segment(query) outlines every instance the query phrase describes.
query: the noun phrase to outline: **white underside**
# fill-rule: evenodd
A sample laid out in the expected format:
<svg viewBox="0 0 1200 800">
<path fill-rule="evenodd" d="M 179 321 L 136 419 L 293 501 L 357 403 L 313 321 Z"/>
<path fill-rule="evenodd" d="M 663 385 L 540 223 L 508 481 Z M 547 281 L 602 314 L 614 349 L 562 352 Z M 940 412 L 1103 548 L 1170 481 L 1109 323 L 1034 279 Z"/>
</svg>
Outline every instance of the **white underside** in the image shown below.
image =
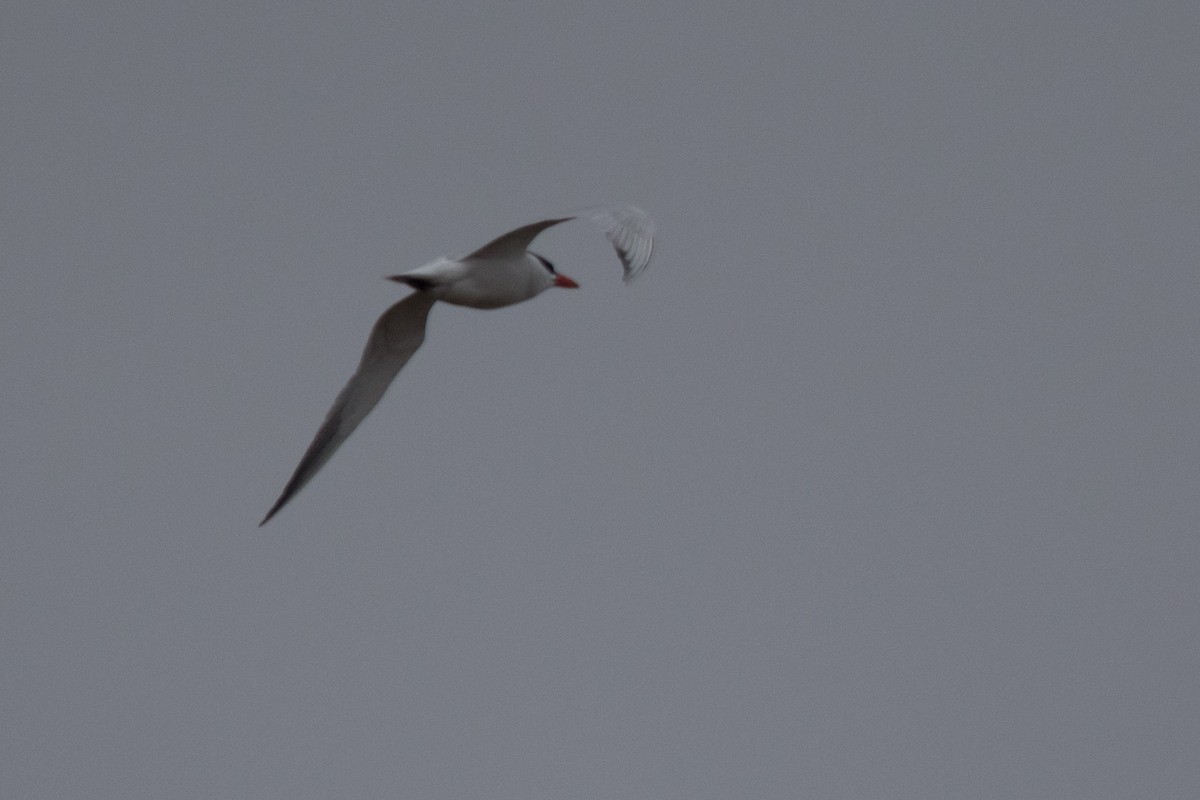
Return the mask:
<svg viewBox="0 0 1200 800">
<path fill-rule="evenodd" d="M 535 258 L 524 253 L 515 258 L 479 260 L 471 259 L 460 261 L 441 258 L 403 275 L 426 280 L 433 285 L 426 292 L 437 300 L 451 304 L 483 309 L 504 307 L 530 299 L 553 285 L 554 278 Z"/>
</svg>

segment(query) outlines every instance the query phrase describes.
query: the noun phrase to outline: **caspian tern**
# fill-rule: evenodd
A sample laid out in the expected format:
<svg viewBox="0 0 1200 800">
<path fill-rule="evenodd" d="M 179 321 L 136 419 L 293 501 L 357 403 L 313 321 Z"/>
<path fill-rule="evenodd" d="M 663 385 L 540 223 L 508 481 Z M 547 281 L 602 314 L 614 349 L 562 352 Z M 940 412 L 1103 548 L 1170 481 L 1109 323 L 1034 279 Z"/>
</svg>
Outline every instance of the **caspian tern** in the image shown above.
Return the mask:
<svg viewBox="0 0 1200 800">
<path fill-rule="evenodd" d="M 381 399 L 389 385 L 424 341 L 427 316 L 437 301 L 487 310 L 515 304 L 532 298 L 551 287 L 577 288 L 575 281 L 557 272 L 548 259 L 527 249 L 536 236 L 548 228 L 585 215 L 603 229 L 623 265 L 625 282 L 634 279 L 648 264 L 652 255 L 654 222 L 642 209 L 626 205 L 534 222 L 504 234 L 475 251 L 459 259 L 440 258 L 418 268 L 389 278 L 415 290 L 384 312 L 373 327 L 357 369 L 339 395 L 277 501 L 262 520 L 260 528 L 295 496 L 317 473 Z"/>
</svg>

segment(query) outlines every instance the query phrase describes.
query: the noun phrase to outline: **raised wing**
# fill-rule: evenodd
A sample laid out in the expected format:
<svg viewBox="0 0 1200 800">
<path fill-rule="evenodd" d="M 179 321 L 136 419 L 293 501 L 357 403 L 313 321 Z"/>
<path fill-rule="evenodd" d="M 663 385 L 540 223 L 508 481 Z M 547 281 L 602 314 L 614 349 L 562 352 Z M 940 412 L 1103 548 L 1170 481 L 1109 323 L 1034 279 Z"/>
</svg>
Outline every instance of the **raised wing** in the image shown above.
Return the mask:
<svg viewBox="0 0 1200 800">
<path fill-rule="evenodd" d="M 549 227 L 585 216 L 601 227 L 617 253 L 624 270 L 624 281 L 631 281 L 646 268 L 652 258 L 655 224 L 649 214 L 633 204 L 612 207 L 592 208 L 575 215 L 543 220 L 520 227 L 497 238 L 462 259 L 499 259 L 520 257 L 539 234 Z"/>
<path fill-rule="evenodd" d="M 572 216 L 544 220 L 528 224 L 504 234 L 463 258 L 462 260 L 475 259 L 495 259 L 516 258 L 523 254 L 536 236 L 549 227 L 574 219 Z"/>
<path fill-rule="evenodd" d="M 356 371 L 339 394 L 321 426 L 279 498 L 261 522 L 260 527 L 265 524 L 311 480 L 381 399 L 391 382 L 423 342 L 428 314 L 435 300 L 422 292 L 416 292 L 388 309 L 375 323 Z"/>
</svg>

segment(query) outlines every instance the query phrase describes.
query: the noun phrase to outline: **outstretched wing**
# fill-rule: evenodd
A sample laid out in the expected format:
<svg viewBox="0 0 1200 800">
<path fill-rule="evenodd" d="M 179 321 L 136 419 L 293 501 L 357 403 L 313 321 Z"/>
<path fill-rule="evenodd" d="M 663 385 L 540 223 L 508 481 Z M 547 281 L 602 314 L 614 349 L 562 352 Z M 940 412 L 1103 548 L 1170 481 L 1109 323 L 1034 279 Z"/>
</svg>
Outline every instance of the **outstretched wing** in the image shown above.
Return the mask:
<svg viewBox="0 0 1200 800">
<path fill-rule="evenodd" d="M 279 498 L 261 522 L 260 527 L 265 524 L 311 480 L 381 399 L 391 382 L 423 342 L 428 314 L 435 300 L 422 292 L 416 292 L 388 309 L 374 325 L 357 370 L 339 394 L 321 426 Z"/>
</svg>

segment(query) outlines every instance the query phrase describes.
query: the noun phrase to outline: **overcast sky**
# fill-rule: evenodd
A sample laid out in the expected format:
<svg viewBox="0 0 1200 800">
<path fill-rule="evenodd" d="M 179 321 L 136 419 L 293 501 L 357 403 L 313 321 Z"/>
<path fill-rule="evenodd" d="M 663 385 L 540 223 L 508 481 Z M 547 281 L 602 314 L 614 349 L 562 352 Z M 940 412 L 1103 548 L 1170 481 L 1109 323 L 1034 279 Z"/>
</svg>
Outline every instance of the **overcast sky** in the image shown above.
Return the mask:
<svg viewBox="0 0 1200 800">
<path fill-rule="evenodd" d="M 1194 798 L 1200 790 L 1200 49 L 1200 6 L 1193 2 L 448 3 L 6 3 L 0 9 L 0 793 L 3 798 L 714 798 Z M 257 528 L 352 369 L 375 317 L 407 291 L 381 276 L 472 249 L 514 226 L 595 203 L 637 201 L 659 220 L 655 263 L 629 287 L 601 233 L 584 223 L 553 229 L 537 245 L 583 288 L 498 311 L 435 307 L 426 343 L 373 414 L 302 494 L 263 529 Z"/>
</svg>

